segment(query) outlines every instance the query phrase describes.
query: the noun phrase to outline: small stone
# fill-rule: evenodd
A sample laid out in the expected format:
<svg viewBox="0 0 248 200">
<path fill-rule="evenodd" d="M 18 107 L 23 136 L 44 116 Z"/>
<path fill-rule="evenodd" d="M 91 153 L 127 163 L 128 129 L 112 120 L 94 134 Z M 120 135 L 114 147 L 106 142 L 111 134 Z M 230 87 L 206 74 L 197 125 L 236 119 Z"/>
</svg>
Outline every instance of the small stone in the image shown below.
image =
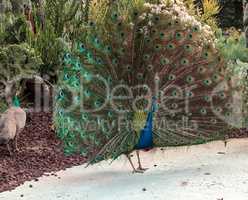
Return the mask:
<svg viewBox="0 0 248 200">
<path fill-rule="evenodd" d="M 20 197 L 24 197 L 23 193 L 22 195 L 21 193 Z"/>
<path fill-rule="evenodd" d="M 145 188 L 143 188 L 142 191 L 144 191 L 144 192 L 148 190 Z"/>
<path fill-rule="evenodd" d="M 156 163 L 154 166 L 155 167 L 157 167 Z"/>
<path fill-rule="evenodd" d="M 29 187 L 32 188 L 34 186 L 30 184 Z"/>
</svg>

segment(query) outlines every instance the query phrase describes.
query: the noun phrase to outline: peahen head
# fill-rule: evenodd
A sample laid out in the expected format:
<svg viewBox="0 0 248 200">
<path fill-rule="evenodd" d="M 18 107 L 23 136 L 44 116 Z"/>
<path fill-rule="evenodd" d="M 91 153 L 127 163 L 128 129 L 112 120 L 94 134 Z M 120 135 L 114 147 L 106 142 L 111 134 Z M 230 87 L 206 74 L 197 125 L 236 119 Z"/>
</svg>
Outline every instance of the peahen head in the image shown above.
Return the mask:
<svg viewBox="0 0 248 200">
<path fill-rule="evenodd" d="M 15 107 L 20 107 L 20 102 L 17 96 L 14 96 L 12 100 L 12 106 Z"/>
</svg>

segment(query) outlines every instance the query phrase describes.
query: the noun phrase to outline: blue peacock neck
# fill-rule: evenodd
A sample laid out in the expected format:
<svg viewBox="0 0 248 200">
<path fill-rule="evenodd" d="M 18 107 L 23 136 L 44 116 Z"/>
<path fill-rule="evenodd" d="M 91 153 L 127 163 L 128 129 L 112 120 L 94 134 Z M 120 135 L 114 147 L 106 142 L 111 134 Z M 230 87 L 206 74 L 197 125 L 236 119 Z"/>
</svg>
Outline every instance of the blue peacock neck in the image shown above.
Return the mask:
<svg viewBox="0 0 248 200">
<path fill-rule="evenodd" d="M 150 112 L 148 114 L 146 122 L 144 129 L 141 130 L 140 137 L 138 143 L 135 148 L 138 149 L 148 149 L 153 147 L 153 114 L 155 111 L 156 102 L 156 98 L 154 97 L 152 102 L 152 106 Z"/>
</svg>

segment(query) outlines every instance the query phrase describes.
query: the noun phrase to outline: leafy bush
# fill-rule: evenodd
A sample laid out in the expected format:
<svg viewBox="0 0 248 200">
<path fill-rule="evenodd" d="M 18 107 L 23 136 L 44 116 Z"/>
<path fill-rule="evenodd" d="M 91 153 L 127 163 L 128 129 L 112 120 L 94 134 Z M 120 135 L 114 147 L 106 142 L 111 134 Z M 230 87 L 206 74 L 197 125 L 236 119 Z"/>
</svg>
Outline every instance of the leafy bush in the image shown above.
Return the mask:
<svg viewBox="0 0 248 200">
<path fill-rule="evenodd" d="M 69 48 L 67 44 L 63 38 L 57 37 L 53 27 L 49 24 L 47 24 L 45 30 L 40 32 L 37 36 L 32 36 L 31 34 L 31 44 L 32 46 L 35 50 L 38 55 L 39 55 L 43 62 L 39 70 L 42 76 L 44 75 L 48 75 L 50 77 L 55 77 L 55 80 L 61 64 L 61 57 L 63 56 L 63 52 L 64 52 Z"/>
<path fill-rule="evenodd" d="M 40 58 L 36 56 L 34 49 L 30 48 L 27 44 L 16 44 L 12 45 L 7 45 L 1 48 L 0 51 L 0 84 L 1 96 L 6 98 L 7 102 L 10 103 L 13 96 L 16 92 L 17 88 L 19 88 L 20 83 L 24 78 L 24 80 L 34 76 L 35 75 L 37 75 L 41 64 L 42 63 Z"/>
<path fill-rule="evenodd" d="M 234 28 L 230 28 L 232 29 L 227 30 L 225 35 L 220 29 L 217 35 L 217 46 L 221 51 L 225 58 L 230 61 L 234 61 L 239 60 L 243 62 L 247 62 L 248 64 L 248 50 L 246 47 L 246 45 L 245 36 L 235 29 Z"/>
<path fill-rule="evenodd" d="M 244 119 L 243 123 L 246 125 L 248 122 L 248 67 L 248 48 L 247 50 L 246 45 L 245 36 L 239 31 L 238 31 L 234 28 L 229 28 L 225 33 L 225 34 L 221 31 L 218 32 L 217 37 L 216 44 L 217 46 L 220 50 L 226 60 L 228 64 L 228 68 L 232 77 L 236 77 L 236 81 L 235 84 L 239 86 L 242 92 L 242 111 L 244 116 L 243 120 Z"/>
</svg>

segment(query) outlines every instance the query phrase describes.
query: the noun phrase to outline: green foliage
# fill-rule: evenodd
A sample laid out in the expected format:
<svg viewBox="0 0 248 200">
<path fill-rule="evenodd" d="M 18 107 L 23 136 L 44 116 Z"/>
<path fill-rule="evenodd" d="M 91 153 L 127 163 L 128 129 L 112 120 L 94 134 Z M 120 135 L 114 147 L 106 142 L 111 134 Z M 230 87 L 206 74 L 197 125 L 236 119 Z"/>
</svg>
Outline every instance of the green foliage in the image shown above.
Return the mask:
<svg viewBox="0 0 248 200">
<path fill-rule="evenodd" d="M 4 100 L 2 99 L 0 99 L 0 113 L 3 113 L 8 107 Z"/>
<path fill-rule="evenodd" d="M 45 5 L 45 9 L 47 18 L 53 27 L 55 32 L 58 37 L 62 36 L 62 35 L 67 27 L 65 26 L 70 26 L 70 23 L 76 20 L 77 15 L 80 7 L 81 2 L 77 0 L 71 0 L 73 1 L 65 0 L 55 0 L 51 1 L 46 1 Z"/>
<path fill-rule="evenodd" d="M 36 56 L 34 49 L 30 48 L 27 44 L 23 43 L 24 44 L 19 44 L 7 45 L 1 48 L 0 51 L 0 88 L 1 92 L 0 96 L 6 100 L 9 105 L 10 105 L 12 98 L 20 88 L 20 84 L 22 80 L 33 78 L 36 75 L 38 75 L 39 68 L 41 64 L 41 59 Z"/>
<path fill-rule="evenodd" d="M 242 105 L 243 119 L 244 119 L 243 123 L 246 124 L 248 121 L 248 79 L 247 75 L 248 69 L 248 50 L 246 46 L 245 36 L 235 29 L 231 28 L 225 32 L 229 35 L 224 35 L 222 31 L 220 30 L 217 35 L 217 41 L 216 43 L 218 50 L 219 48 L 224 58 L 226 59 L 228 67 L 229 72 L 231 77 L 235 77 L 235 84 L 239 86 L 241 88 L 242 100 Z"/>
<path fill-rule="evenodd" d="M 41 62 L 40 58 L 36 56 L 34 49 L 30 48 L 27 44 L 15 44 L 13 45 L 7 45 L 0 49 L 0 67 L 1 81 L 11 81 L 19 77 L 23 77 L 35 74 L 38 70 L 41 64 Z"/>
<path fill-rule="evenodd" d="M 202 22 L 208 25 L 212 28 L 213 31 L 217 31 L 218 29 L 217 15 L 218 15 L 221 9 L 221 7 L 218 1 L 219 0 L 202 0 L 201 2 L 201 6 L 197 6 L 195 2 L 195 0 L 183 0 L 190 13 L 192 14 Z"/>
<path fill-rule="evenodd" d="M 0 70 L 1 68 L 0 75 L 0 81 L 2 85 L 4 88 L 7 84 L 16 85 L 18 86 L 21 80 L 29 78 L 37 74 L 39 68 L 41 63 L 41 61 L 36 55 L 34 51 L 34 49 L 32 49 L 26 44 L 16 44 L 12 45 L 8 45 L 1 48 L 0 53 Z"/>
<path fill-rule="evenodd" d="M 53 26 L 47 23 L 45 31 L 40 31 L 40 33 L 36 36 L 32 36 L 31 34 L 31 42 L 32 46 L 40 57 L 42 59 L 43 63 L 40 68 L 40 72 L 43 76 L 45 74 L 50 76 L 51 77 L 56 77 L 58 72 L 61 65 L 61 56 L 63 56 L 63 52 L 67 50 L 69 48 L 63 38 L 57 37 L 55 32 Z"/>
<path fill-rule="evenodd" d="M 27 37 L 28 27 L 25 19 L 24 16 L 20 15 L 15 15 L 9 12 L 5 13 L 0 14 L 0 45 L 7 44 L 13 44 L 25 42 L 27 39 Z"/>
<path fill-rule="evenodd" d="M 248 62 L 248 50 L 246 47 L 246 43 L 244 35 L 239 33 L 239 32 L 234 29 L 230 29 L 229 32 L 229 36 L 227 36 L 223 35 L 222 31 L 220 30 L 217 35 L 217 47 L 219 48 L 226 59 L 226 60 L 230 61 L 234 61 L 239 60 L 243 62 Z"/>
</svg>

